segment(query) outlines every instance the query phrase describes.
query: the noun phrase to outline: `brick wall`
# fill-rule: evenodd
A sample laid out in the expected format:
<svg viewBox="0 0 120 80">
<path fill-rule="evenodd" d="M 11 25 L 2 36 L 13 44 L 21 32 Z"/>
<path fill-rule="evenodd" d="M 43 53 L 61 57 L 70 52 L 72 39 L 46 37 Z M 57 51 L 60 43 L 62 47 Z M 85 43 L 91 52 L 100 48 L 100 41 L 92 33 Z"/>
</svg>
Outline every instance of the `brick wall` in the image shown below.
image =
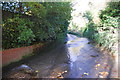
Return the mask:
<svg viewBox="0 0 120 80">
<path fill-rule="evenodd" d="M 4 66 L 10 64 L 11 62 L 15 62 L 20 60 L 24 57 L 22 56 L 26 56 L 32 54 L 37 50 L 42 48 L 44 45 L 38 44 L 36 45 L 29 46 L 27 47 L 23 47 L 11 49 L 5 50 L 0 52 L 1 55 L 2 53 L 2 66 Z"/>
</svg>

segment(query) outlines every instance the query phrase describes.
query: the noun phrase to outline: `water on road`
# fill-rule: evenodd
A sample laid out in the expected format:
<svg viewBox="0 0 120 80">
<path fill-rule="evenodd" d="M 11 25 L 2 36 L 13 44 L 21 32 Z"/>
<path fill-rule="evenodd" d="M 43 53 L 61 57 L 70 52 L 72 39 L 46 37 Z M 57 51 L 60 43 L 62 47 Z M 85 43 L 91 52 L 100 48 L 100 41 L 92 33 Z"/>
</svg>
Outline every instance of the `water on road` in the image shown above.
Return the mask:
<svg viewBox="0 0 120 80">
<path fill-rule="evenodd" d="M 111 68 L 112 66 L 112 62 L 110 57 L 109 56 L 109 55 L 101 53 L 98 49 L 93 46 L 94 45 L 89 44 L 89 40 L 86 38 L 84 38 L 78 37 L 74 35 L 68 34 L 67 37 L 67 42 L 63 44 L 63 43 L 55 45 L 54 48 L 53 48 L 49 50 L 45 49 L 47 50 L 44 52 L 39 52 L 38 51 L 39 55 L 32 56 L 32 57 L 33 58 L 29 59 L 20 65 L 24 64 L 27 65 L 33 69 L 37 71 L 39 79 L 40 78 L 105 78 L 109 77 Z"/>
</svg>

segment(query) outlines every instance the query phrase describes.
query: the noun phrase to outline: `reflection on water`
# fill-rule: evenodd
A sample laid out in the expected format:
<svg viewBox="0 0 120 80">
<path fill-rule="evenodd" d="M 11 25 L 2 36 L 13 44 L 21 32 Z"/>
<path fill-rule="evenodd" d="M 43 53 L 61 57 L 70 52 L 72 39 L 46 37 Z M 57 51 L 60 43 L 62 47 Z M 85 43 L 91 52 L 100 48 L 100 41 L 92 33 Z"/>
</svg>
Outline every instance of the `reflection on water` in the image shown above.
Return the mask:
<svg viewBox="0 0 120 80">
<path fill-rule="evenodd" d="M 68 38 L 67 44 L 66 44 L 68 51 L 69 57 L 70 55 L 70 59 L 72 62 L 76 61 L 78 55 L 79 56 L 81 54 L 80 51 L 81 48 L 85 46 L 85 43 L 86 45 L 89 41 L 85 38 L 81 38 L 77 37 L 74 35 L 67 34 Z"/>
<path fill-rule="evenodd" d="M 99 70 L 95 70 L 95 67 L 94 67 L 98 62 L 103 65 L 100 67 L 104 67 L 105 66 L 104 63 L 111 64 L 109 57 L 101 54 L 95 47 L 94 49 L 94 46 L 90 44 L 88 44 L 89 40 L 87 38 L 83 38 L 77 37 L 73 35 L 68 34 L 68 41 L 66 45 L 67 46 L 68 54 L 70 57 L 70 62 L 71 60 L 69 74 L 68 73 L 67 77 L 72 78 L 98 78 L 99 76 L 99 72 L 102 71 L 107 71 L 105 72 L 109 71 L 110 68 L 106 70 L 107 69 L 101 68 L 100 69 L 96 68 Z M 91 55 L 94 56 L 96 57 L 91 57 Z M 106 75 L 103 76 L 105 77 L 108 75 L 104 76 Z"/>
<path fill-rule="evenodd" d="M 85 38 L 81 38 L 74 35 L 68 34 L 67 35 L 67 43 L 65 44 L 62 43 L 58 44 L 54 43 L 54 46 L 49 46 L 50 50 L 47 50 L 47 48 L 45 52 L 43 52 L 39 51 L 39 55 L 31 56 L 33 57 L 29 59 L 20 65 L 25 64 L 34 69 L 38 71 L 38 77 L 41 78 L 64 78 L 62 77 L 69 78 L 78 78 L 82 77 L 89 78 L 95 78 L 99 76 L 97 75 L 95 75 L 99 73 L 99 69 L 98 71 L 95 71 L 94 67 L 97 63 L 95 62 L 98 62 L 102 64 L 104 62 L 108 63 L 108 57 L 105 57 L 105 58 L 101 60 L 101 57 L 102 59 L 103 55 L 101 55 L 99 51 L 95 49 L 92 45 L 88 44 L 89 40 Z M 95 56 L 97 55 L 97 57 L 90 57 L 92 56 L 90 55 Z M 88 75 L 84 75 L 84 73 L 86 74 Z M 101 68 L 100 70 L 102 70 Z"/>
</svg>

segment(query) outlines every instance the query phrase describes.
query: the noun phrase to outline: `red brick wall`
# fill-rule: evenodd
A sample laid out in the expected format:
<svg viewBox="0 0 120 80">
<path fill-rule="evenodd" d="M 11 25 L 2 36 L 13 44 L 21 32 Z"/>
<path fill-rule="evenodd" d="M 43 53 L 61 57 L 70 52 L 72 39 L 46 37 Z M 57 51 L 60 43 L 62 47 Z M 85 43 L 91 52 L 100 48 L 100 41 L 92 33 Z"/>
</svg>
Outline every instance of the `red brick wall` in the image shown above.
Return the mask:
<svg viewBox="0 0 120 80">
<path fill-rule="evenodd" d="M 44 46 L 40 44 L 41 45 L 38 44 L 36 45 L 29 46 L 27 47 L 23 47 L 11 49 L 5 50 L 1 52 L 0 53 L 1 55 L 2 53 L 2 66 L 4 66 L 10 64 L 12 62 L 14 62 L 22 59 L 23 56 L 28 55 L 34 53 L 32 52 L 38 49 L 36 48 L 40 48 Z"/>
</svg>

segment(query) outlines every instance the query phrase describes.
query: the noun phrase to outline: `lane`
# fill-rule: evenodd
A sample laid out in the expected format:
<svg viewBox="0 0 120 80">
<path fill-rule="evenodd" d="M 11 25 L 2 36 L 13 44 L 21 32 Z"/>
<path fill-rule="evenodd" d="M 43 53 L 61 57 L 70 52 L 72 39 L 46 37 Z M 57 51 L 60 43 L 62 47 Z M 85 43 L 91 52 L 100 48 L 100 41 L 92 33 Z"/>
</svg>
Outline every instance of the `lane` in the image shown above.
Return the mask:
<svg viewBox="0 0 120 80">
<path fill-rule="evenodd" d="M 37 71 L 38 74 L 37 77 L 42 78 L 99 78 L 106 78 L 109 74 L 109 72 L 112 66 L 112 62 L 109 56 L 106 54 L 101 53 L 98 49 L 93 46 L 94 45 L 89 44 L 89 40 L 86 38 L 81 38 L 74 35 L 68 34 L 67 41 L 67 43 L 62 43 L 58 45 L 54 45 L 56 46 L 52 49 L 48 51 L 44 52 L 39 52 L 39 55 L 34 56 L 30 59 L 23 63 L 26 65 Z M 12 70 L 8 72 L 11 72 L 12 74 Z M 13 73 L 12 75 L 14 75 Z"/>
<path fill-rule="evenodd" d="M 89 43 L 89 40 L 85 38 L 80 38 L 78 37 L 70 41 L 66 44 L 68 47 L 67 46 L 68 50 L 68 55 L 69 53 L 71 60 L 70 58 L 71 62 L 71 69 L 69 73 L 68 77 L 73 78 L 105 78 L 110 74 L 108 74 L 112 66 L 112 62 L 109 56 L 109 55 L 101 53 L 99 50 L 92 45 L 87 43 Z M 75 36 L 73 36 L 72 34 L 72 39 L 73 37 L 77 37 Z M 67 37 L 70 38 L 71 38 L 71 37 Z"/>
</svg>

